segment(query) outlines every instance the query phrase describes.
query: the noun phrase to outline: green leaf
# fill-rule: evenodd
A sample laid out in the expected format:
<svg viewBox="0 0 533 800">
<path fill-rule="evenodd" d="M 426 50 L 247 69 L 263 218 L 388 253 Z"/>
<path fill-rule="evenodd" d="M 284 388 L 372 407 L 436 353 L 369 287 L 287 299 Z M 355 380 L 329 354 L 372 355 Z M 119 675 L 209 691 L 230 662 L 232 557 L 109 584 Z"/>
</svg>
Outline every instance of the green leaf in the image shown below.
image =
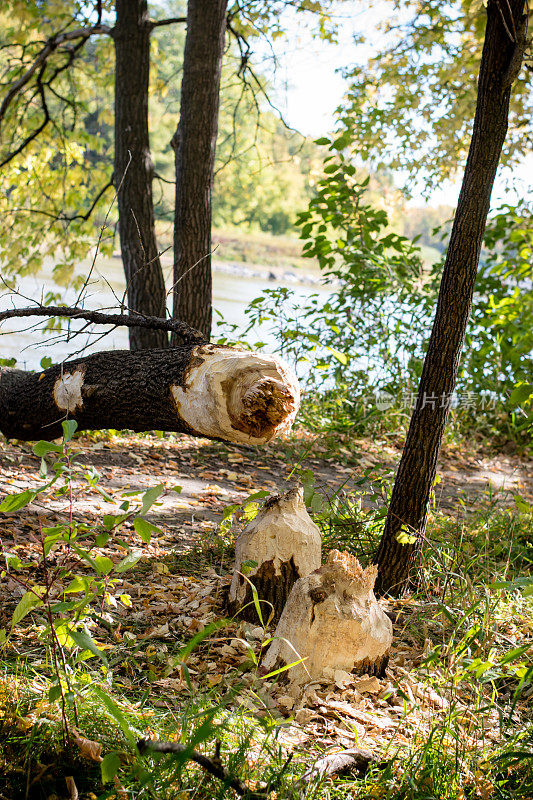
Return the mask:
<svg viewBox="0 0 533 800">
<path fill-rule="evenodd" d="M 186 659 L 197 645 L 213 633 L 231 624 L 231 620 L 225 619 L 221 619 L 214 622 L 209 623 L 204 629 L 195 634 L 189 642 L 181 649 L 177 655 L 172 661 L 175 665 L 185 661 Z"/>
<path fill-rule="evenodd" d="M 27 490 L 18 494 L 8 495 L 0 504 L 0 512 L 8 513 L 19 510 L 29 504 L 36 496 L 38 492 Z"/>
<path fill-rule="evenodd" d="M 117 564 L 116 568 L 116 572 L 120 574 L 130 569 L 137 564 L 142 556 L 140 552 L 136 551 L 132 551 L 123 559 Z"/>
<path fill-rule="evenodd" d="M 524 498 L 517 494 L 518 495 L 514 495 L 514 502 L 517 509 L 522 513 L 529 514 L 533 513 L 533 504 L 528 502 Z"/>
<path fill-rule="evenodd" d="M 345 365 L 348 363 L 348 358 L 347 354 L 330 347 L 325 348 L 342 364 Z"/>
<path fill-rule="evenodd" d="M 290 663 L 272 671 L 262 677 L 262 680 L 265 680 L 275 676 L 288 670 L 297 665 L 304 663 L 307 657 L 298 660 Z"/>
<path fill-rule="evenodd" d="M 64 590 L 64 593 L 70 593 L 87 592 L 90 586 L 90 579 L 83 576 L 75 576 L 70 583 Z"/>
<path fill-rule="evenodd" d="M 59 684 L 55 684 L 50 687 L 48 693 L 48 697 L 49 701 L 53 703 L 61 697 L 61 687 Z"/>
<path fill-rule="evenodd" d="M 401 531 L 397 534 L 396 538 L 399 543 L 403 545 L 411 545 L 417 543 L 417 536 L 409 533 L 405 531 Z"/>
<path fill-rule="evenodd" d="M 250 559 L 241 563 L 240 570 L 243 574 L 247 575 L 254 569 L 258 567 L 258 562 Z"/>
<path fill-rule="evenodd" d="M 112 570 L 114 565 L 112 560 L 106 556 L 98 555 L 93 558 L 94 563 L 99 574 L 105 575 L 109 574 Z"/>
<path fill-rule="evenodd" d="M 116 720 L 127 739 L 131 747 L 134 749 L 136 748 L 136 742 L 139 737 L 139 733 L 128 721 L 114 701 L 100 688 L 94 685 L 93 685 L 92 689 L 94 693 L 100 700 L 112 717 Z"/>
<path fill-rule="evenodd" d="M 147 544 L 150 542 L 152 532 L 160 533 L 161 529 L 151 523 L 142 517 L 139 516 L 134 519 L 133 524 L 136 531 L 143 542 Z"/>
<path fill-rule="evenodd" d="M 22 569 L 23 565 L 21 560 L 17 554 L 5 551 L 3 555 L 6 563 L 10 569 L 14 569 L 17 570 Z"/>
<path fill-rule="evenodd" d="M 121 761 L 118 752 L 112 751 L 104 757 L 101 763 L 101 774 L 103 783 L 107 783 L 113 781 L 116 776 L 121 765 Z"/>
<path fill-rule="evenodd" d="M 520 405 L 529 399 L 533 393 L 533 385 L 526 383 L 521 383 L 516 386 L 511 394 L 509 399 L 509 403 L 514 406 Z"/>
<path fill-rule="evenodd" d="M 53 363 L 52 358 L 48 356 L 44 356 L 40 361 L 40 365 L 43 370 L 45 370 L 51 367 Z"/>
<path fill-rule="evenodd" d="M 72 438 L 79 424 L 74 420 L 64 420 L 62 423 L 63 432 L 64 440 L 65 442 L 69 442 Z"/>
<path fill-rule="evenodd" d="M 42 595 L 44 594 L 44 586 L 36 586 L 25 593 L 17 605 L 12 616 L 12 627 L 17 624 L 33 609 L 43 605 Z"/>
<path fill-rule="evenodd" d="M 107 530 L 111 530 L 112 528 L 121 524 L 127 518 L 127 514 L 119 515 L 105 514 L 102 521 L 104 526 Z"/>
<path fill-rule="evenodd" d="M 63 449 L 62 445 L 47 441 L 41 440 L 34 445 L 33 450 L 34 454 L 40 457 L 44 456 L 50 452 L 62 453 Z"/>
<path fill-rule="evenodd" d="M 141 515 L 144 515 L 151 507 L 156 501 L 163 492 L 165 488 L 163 484 L 159 484 L 158 486 L 152 487 L 143 493 L 142 502 Z"/>
<path fill-rule="evenodd" d="M 69 634 L 75 643 L 83 650 L 88 650 L 101 660 L 107 668 L 108 664 L 106 656 L 97 646 L 92 638 L 86 630 L 81 631 L 73 629 L 69 629 Z"/>
<path fill-rule="evenodd" d="M 248 496 L 248 497 L 245 502 L 250 502 L 254 501 L 268 497 L 271 493 L 270 491 L 266 490 L 260 490 Z"/>
</svg>

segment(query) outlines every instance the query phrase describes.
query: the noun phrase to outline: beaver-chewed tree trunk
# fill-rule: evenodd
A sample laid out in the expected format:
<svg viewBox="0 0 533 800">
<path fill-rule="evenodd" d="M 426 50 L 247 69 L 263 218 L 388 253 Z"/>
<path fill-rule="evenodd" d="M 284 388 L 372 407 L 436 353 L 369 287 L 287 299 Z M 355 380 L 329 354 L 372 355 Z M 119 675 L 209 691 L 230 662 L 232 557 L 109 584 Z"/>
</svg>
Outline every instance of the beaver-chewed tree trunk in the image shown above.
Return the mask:
<svg viewBox="0 0 533 800">
<path fill-rule="evenodd" d="M 264 669 L 270 671 L 302 659 L 301 663 L 289 669 L 286 675 L 294 685 L 324 677 L 326 668 L 338 669 L 359 674 L 384 675 L 392 642 L 392 623 L 377 601 L 373 591 L 378 569 L 373 565 L 363 569 L 356 558 L 349 553 L 333 550 L 321 568 L 296 582 L 292 590 L 263 663 Z"/>
<path fill-rule="evenodd" d="M 68 418 L 78 421 L 78 429 L 128 429 L 136 431 L 156 430 L 175 431 L 238 443 L 261 444 L 290 429 L 299 405 L 299 386 L 294 372 L 278 357 L 209 344 L 189 344 L 174 348 L 157 350 L 104 352 L 66 362 L 41 372 L 27 372 L 16 369 L 0 368 L 0 430 L 6 437 L 27 440 L 56 438 L 62 434 L 61 422 Z"/>
<path fill-rule="evenodd" d="M 321 537 L 319 529 L 309 516 L 303 501 L 303 488 L 296 487 L 283 496 L 275 496 L 268 499 L 258 514 L 238 537 L 236 545 L 235 568 L 228 598 L 228 607 L 231 614 L 239 612 L 241 617 L 256 623 L 260 622 L 254 601 L 251 583 L 255 586 L 261 606 L 261 614 L 264 622 L 270 619 L 278 621 L 294 583 L 320 567 L 321 563 Z"/>
</svg>

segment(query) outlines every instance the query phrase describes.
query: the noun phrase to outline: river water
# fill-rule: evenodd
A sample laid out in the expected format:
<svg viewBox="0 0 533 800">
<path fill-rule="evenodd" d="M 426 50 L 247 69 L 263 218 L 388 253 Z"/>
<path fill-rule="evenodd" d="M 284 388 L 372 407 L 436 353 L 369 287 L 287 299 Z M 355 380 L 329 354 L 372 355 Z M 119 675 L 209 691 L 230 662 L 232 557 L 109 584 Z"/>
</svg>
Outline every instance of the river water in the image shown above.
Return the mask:
<svg viewBox="0 0 533 800">
<path fill-rule="evenodd" d="M 42 318 L 11 319 L 3 323 L 0 333 L 0 358 L 16 358 L 18 366 L 25 369 L 39 369 L 41 360 L 45 355 L 57 362 L 73 357 L 84 347 L 84 354 L 97 351 L 128 348 L 128 334 L 126 328 L 117 328 L 104 337 L 100 338 L 105 329 L 101 326 L 95 327 L 93 332 L 86 332 L 69 340 L 51 333 L 43 334 L 40 329 L 45 324 Z M 227 272 L 227 265 L 221 264 L 218 269 L 215 261 L 213 276 L 213 303 L 215 311 L 213 318 L 213 335 L 215 339 L 225 331 L 217 322 L 237 325 L 240 332 L 248 325 L 245 310 L 249 303 L 265 289 L 288 285 L 294 292 L 297 298 L 305 298 L 316 292 L 326 295 L 330 293 L 324 286 L 296 284 L 282 276 L 275 280 L 246 273 L 246 266 L 241 270 L 244 274 L 232 274 Z M 84 301 L 84 306 L 89 309 L 117 310 L 118 305 L 117 298 L 121 299 L 125 288 L 125 284 L 120 258 L 99 259 Z M 46 266 L 38 276 L 27 276 L 19 279 L 17 286 L 18 295 L 6 291 L 0 292 L 0 310 L 31 305 L 31 301 L 41 301 L 49 291 L 61 292 L 61 302 L 67 305 L 76 302 L 76 292 L 58 287 L 52 280 L 51 265 Z M 277 348 L 276 341 L 267 325 L 259 325 L 246 337 L 251 344 L 261 341 L 267 343 L 267 349 L 274 353 Z M 71 330 L 79 330 L 84 323 L 77 321 L 72 323 Z M 81 272 L 88 271 L 88 264 L 81 264 Z M 168 264 L 164 272 L 171 273 Z M 170 273 L 167 284 L 171 284 Z M 37 330 L 31 329 L 36 324 Z"/>
</svg>

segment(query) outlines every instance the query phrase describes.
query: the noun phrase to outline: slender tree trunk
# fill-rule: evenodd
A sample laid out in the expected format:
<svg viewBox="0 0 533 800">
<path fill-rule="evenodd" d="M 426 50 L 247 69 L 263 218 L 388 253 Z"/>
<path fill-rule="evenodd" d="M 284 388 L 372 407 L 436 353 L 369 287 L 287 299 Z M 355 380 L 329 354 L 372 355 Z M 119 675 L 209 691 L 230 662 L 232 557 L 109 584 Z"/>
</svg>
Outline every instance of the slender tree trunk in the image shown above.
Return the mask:
<svg viewBox="0 0 533 800">
<path fill-rule="evenodd" d="M 201 331 L 206 337 L 210 337 L 212 317 L 211 242 L 212 191 L 216 142 L 218 125 L 219 93 L 226 24 L 227 0 L 189 0 L 187 30 L 184 54 L 180 119 L 172 144 L 175 150 L 176 184 L 174 243 L 174 298 L 173 315 Z"/>
<path fill-rule="evenodd" d="M 164 280 L 156 242 L 152 190 L 153 168 L 150 152 L 148 125 L 148 97 L 150 54 L 150 27 L 148 17 L 147 0 L 116 0 L 116 21 L 114 36 L 116 61 L 115 78 L 115 155 L 114 178 L 118 193 L 119 228 L 122 257 L 127 284 L 128 305 L 131 311 L 137 311 L 149 316 L 166 317 L 166 296 Z M 129 338 L 131 350 L 168 347 L 168 335 L 165 331 L 135 328 L 129 328 Z"/>
<path fill-rule="evenodd" d="M 427 509 L 441 443 L 448 416 L 450 400 L 455 385 L 471 307 L 479 259 L 493 185 L 507 128 L 511 86 L 519 71 L 524 49 L 525 33 L 524 0 L 488 0 L 487 23 L 479 76 L 477 104 L 471 143 L 445 263 L 434 322 L 421 378 L 417 401 L 408 432 L 377 557 L 379 571 L 376 592 L 399 595 L 407 586 L 419 555 L 427 518 Z M 403 531 L 412 538 L 403 544 L 398 538 Z"/>
</svg>

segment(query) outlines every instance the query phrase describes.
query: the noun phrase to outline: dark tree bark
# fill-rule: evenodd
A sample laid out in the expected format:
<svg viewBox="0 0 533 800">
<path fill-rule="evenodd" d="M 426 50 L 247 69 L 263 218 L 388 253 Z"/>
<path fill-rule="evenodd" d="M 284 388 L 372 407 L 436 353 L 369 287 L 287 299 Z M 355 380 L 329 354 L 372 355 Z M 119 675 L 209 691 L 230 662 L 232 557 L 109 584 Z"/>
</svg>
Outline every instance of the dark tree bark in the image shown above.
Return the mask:
<svg viewBox="0 0 533 800">
<path fill-rule="evenodd" d="M 493 184 L 506 134 L 511 86 L 519 71 L 525 46 L 526 24 L 524 0 L 488 0 L 487 23 L 478 84 L 478 96 L 471 143 L 444 267 L 433 327 L 421 377 L 416 407 L 412 417 L 394 487 L 385 527 L 377 554 L 379 573 L 375 591 L 398 595 L 407 587 L 417 562 L 427 518 L 428 505 L 441 443 L 449 412 L 449 400 L 454 390 L 471 307 L 480 253 Z M 414 542 L 402 543 L 397 538 L 402 531 L 415 538 Z"/>
<path fill-rule="evenodd" d="M 116 23 L 113 32 L 116 59 L 115 76 L 115 155 L 114 178 L 118 193 L 119 228 L 122 257 L 127 284 L 128 308 L 149 316 L 166 317 L 166 294 L 164 280 L 156 242 L 152 190 L 153 166 L 150 153 L 148 125 L 148 93 L 150 58 L 150 33 L 152 26 L 148 20 L 147 0 L 116 0 Z M 130 349 L 163 348 L 168 346 L 168 334 L 161 330 L 129 328 Z"/>
<path fill-rule="evenodd" d="M 212 317 L 211 242 L 212 191 L 216 142 L 218 126 L 219 91 L 226 25 L 227 0 L 189 0 L 187 30 L 183 67 L 180 120 L 172 144 L 175 150 L 176 176 L 176 193 L 174 233 L 174 296 L 173 315 L 210 337 Z"/>
<path fill-rule="evenodd" d="M 112 428 L 138 431 L 155 430 L 176 431 L 226 441 L 261 444 L 290 428 L 298 407 L 299 391 L 296 375 L 278 358 L 208 344 L 191 343 L 180 347 L 138 352 L 124 351 L 103 352 L 70 361 L 36 373 L 0 367 L 0 430 L 6 437 L 28 440 L 57 438 L 62 432 L 61 422 L 67 418 L 77 420 L 79 430 Z"/>
</svg>

